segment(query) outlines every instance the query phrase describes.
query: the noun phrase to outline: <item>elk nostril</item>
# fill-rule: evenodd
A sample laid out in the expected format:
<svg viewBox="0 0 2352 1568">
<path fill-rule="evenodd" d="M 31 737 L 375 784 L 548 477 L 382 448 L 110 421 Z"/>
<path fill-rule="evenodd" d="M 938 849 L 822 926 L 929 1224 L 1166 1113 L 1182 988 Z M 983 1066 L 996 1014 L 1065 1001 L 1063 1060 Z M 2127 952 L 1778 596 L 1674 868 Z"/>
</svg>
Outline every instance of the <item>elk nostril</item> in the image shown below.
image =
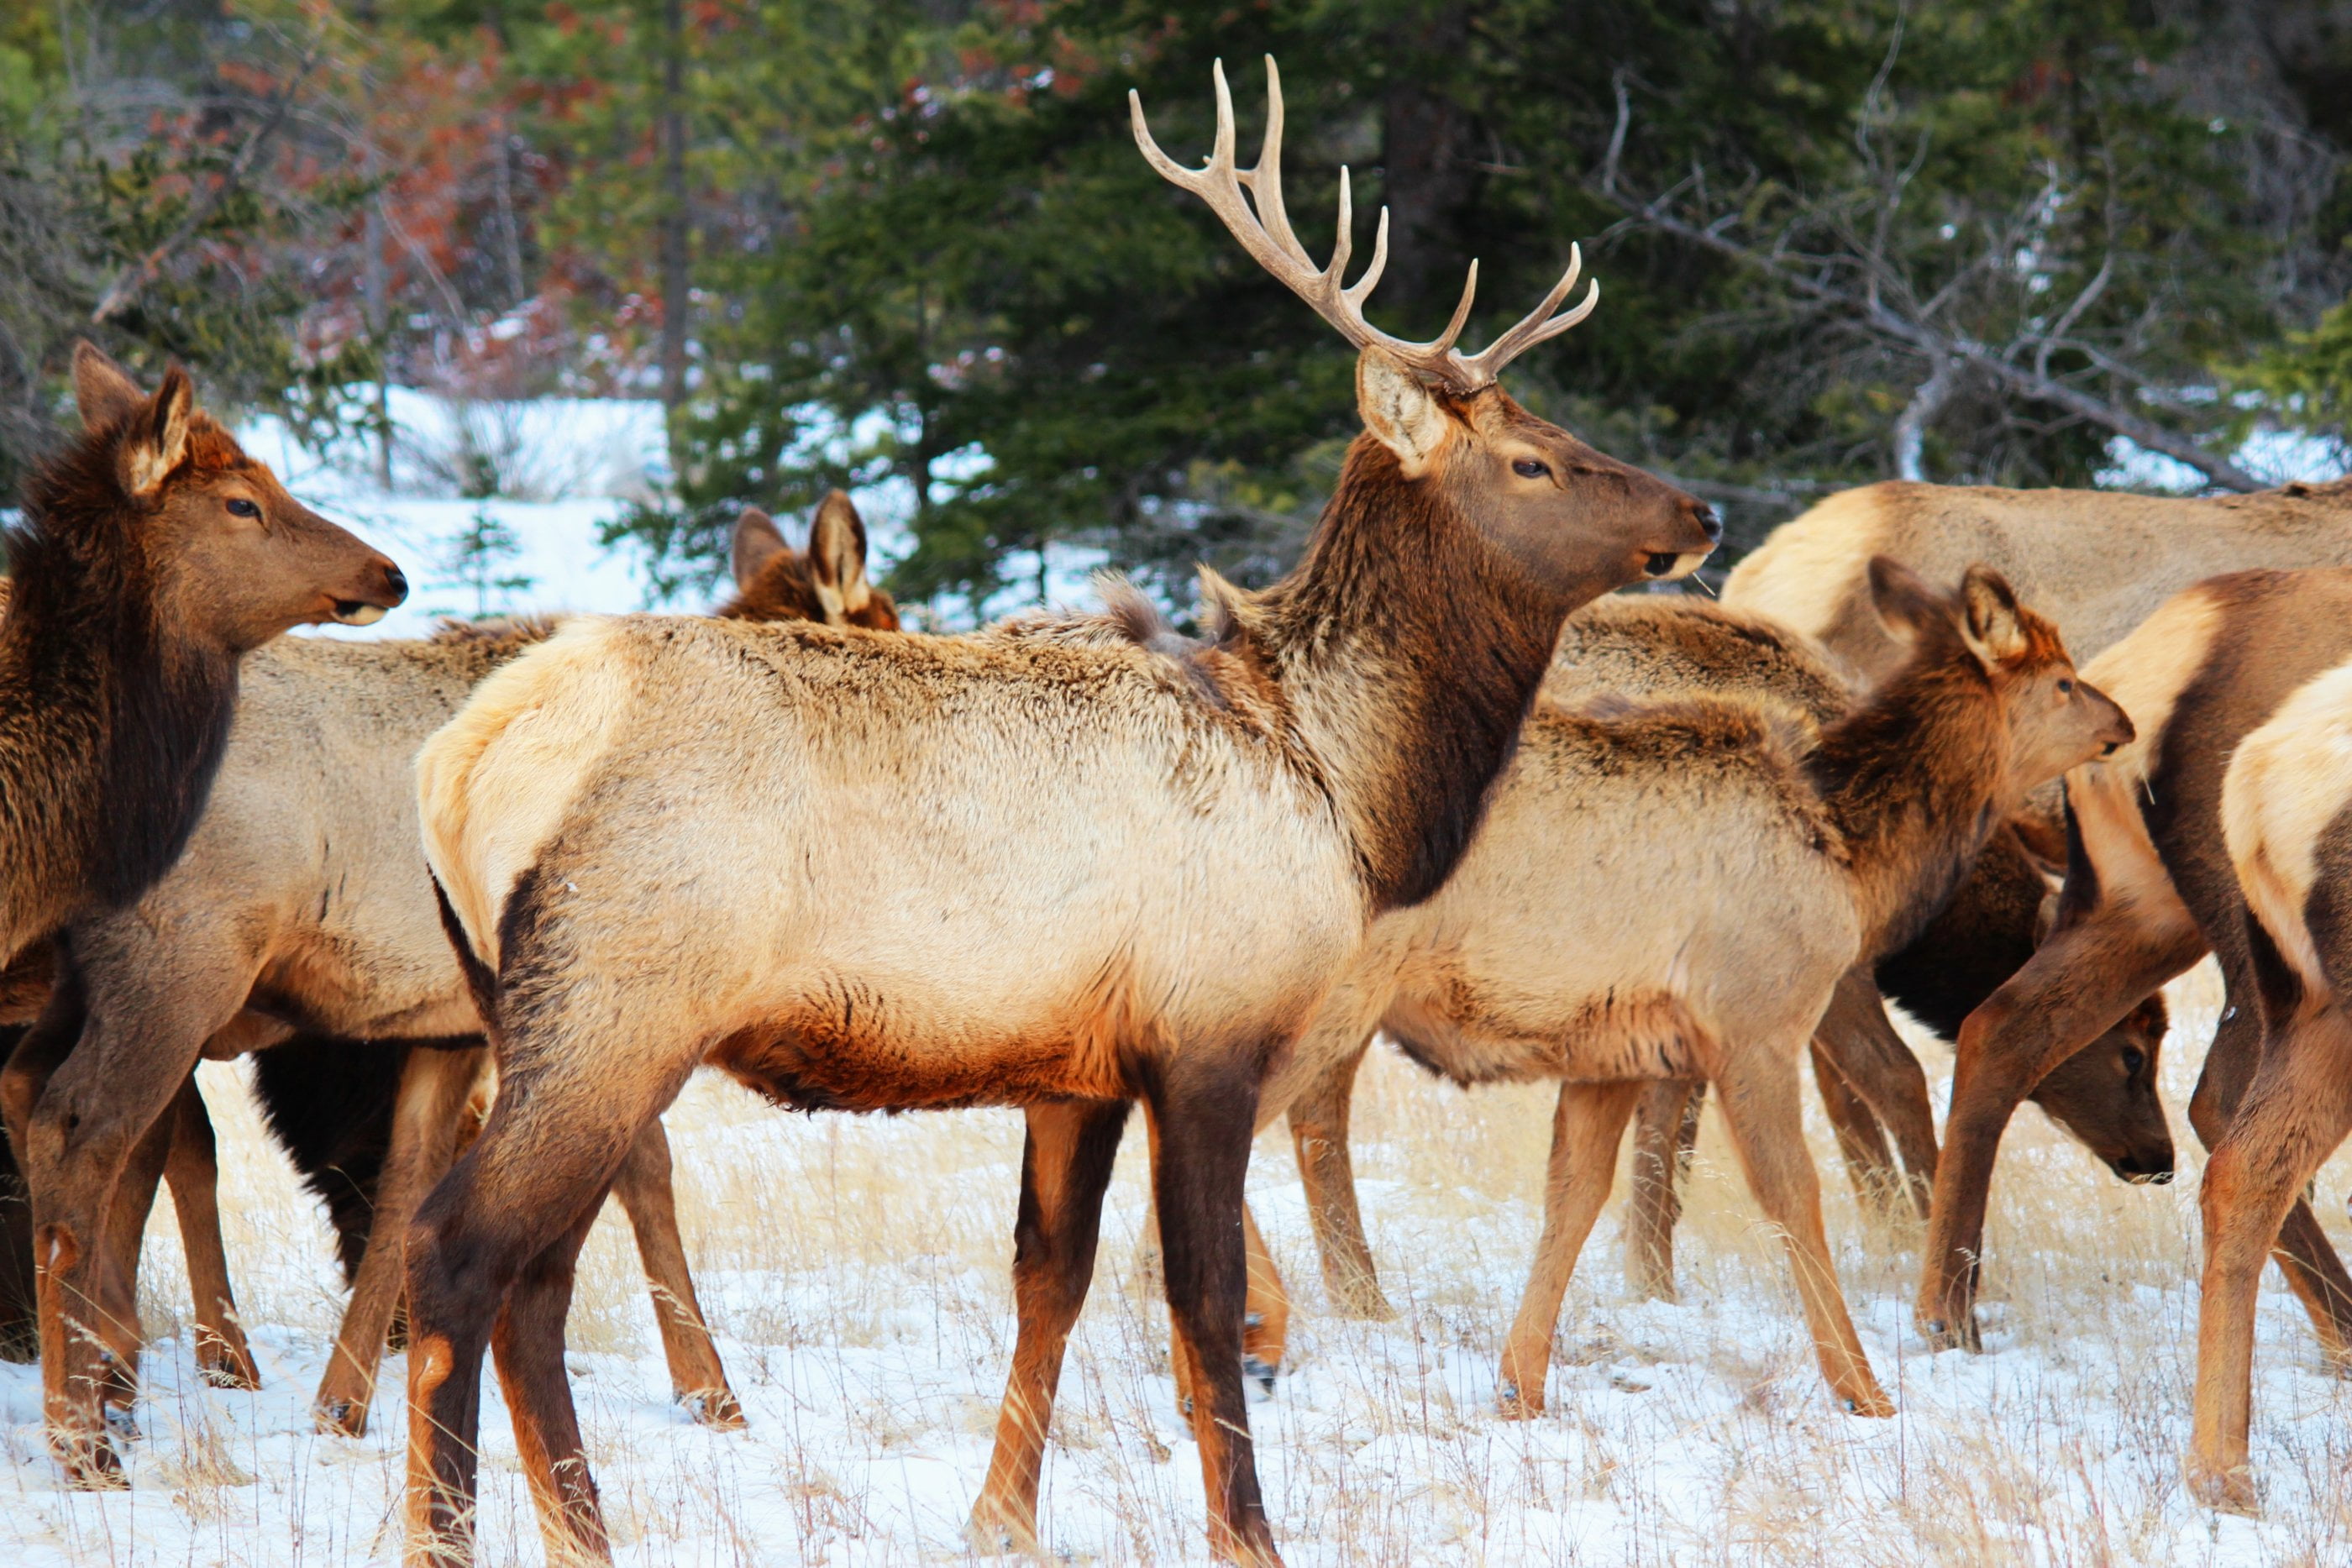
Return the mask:
<svg viewBox="0 0 2352 1568">
<path fill-rule="evenodd" d="M 395 603 L 404 601 L 408 592 L 408 582 L 401 570 L 395 565 L 387 564 L 385 570 L 386 589 Z"/>
<path fill-rule="evenodd" d="M 1695 516 L 1703 532 L 1710 543 L 1720 543 L 1724 530 L 1720 517 L 1711 506 L 1700 502 L 1696 507 Z"/>
</svg>

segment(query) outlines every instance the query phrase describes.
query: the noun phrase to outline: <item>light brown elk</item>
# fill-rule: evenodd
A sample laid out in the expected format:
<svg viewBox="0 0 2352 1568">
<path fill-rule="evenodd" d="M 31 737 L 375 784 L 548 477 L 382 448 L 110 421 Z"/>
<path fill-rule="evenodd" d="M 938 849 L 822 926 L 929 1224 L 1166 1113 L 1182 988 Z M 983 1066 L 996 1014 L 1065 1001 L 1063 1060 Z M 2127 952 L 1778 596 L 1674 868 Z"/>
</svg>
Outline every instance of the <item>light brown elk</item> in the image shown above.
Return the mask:
<svg viewBox="0 0 2352 1568">
<path fill-rule="evenodd" d="M 374 1209 L 388 1242 L 365 1257 L 315 1407 L 323 1428 L 352 1434 L 364 1429 L 381 1345 L 399 1296 L 405 1218 L 449 1161 L 459 1113 L 484 1067 L 473 1000 L 442 933 L 419 841 L 410 759 L 488 673 L 548 635 L 544 623 L 498 630 L 454 629 L 426 643 L 285 643 L 256 655 L 213 803 L 177 864 L 130 910 L 76 923 L 60 941 L 65 968 L 47 1012 L 0 1074 L 0 1101 L 22 1151 L 44 1273 L 39 1304 L 45 1388 L 54 1440 L 79 1479 L 105 1481 L 118 1467 L 100 1418 L 101 1401 L 131 1399 L 137 1333 L 132 1284 L 140 1237 L 159 1175 L 169 1169 L 189 1237 L 201 1361 L 221 1381 L 250 1385 L 254 1368 L 237 1323 L 212 1207 L 209 1127 L 189 1073 L 200 1053 L 223 1058 L 321 1034 L 369 1051 L 400 1040 L 437 1044 L 408 1053 Z M 747 516 L 736 537 L 740 591 L 726 614 L 806 615 L 895 624 L 889 598 L 865 580 L 863 525 L 838 492 L 819 510 L 812 559 L 786 548 L 762 513 Z M 740 1416 L 703 1326 L 670 1215 L 667 1148 L 657 1123 L 640 1134 L 618 1185 L 656 1290 L 657 1315 L 677 1389 L 704 1418 L 732 1425 Z"/>
<path fill-rule="evenodd" d="M 2251 1512 L 2258 1500 L 2248 1456 L 2255 1309 L 2261 1274 L 2284 1223 L 2318 1167 L 2352 1127 L 2352 664 L 2340 664 L 2296 689 L 2234 749 L 2222 781 L 2220 815 L 2225 846 L 2246 906 L 2245 935 L 2263 1030 L 2259 1063 L 2206 1168 L 2202 1194 L 2205 1238 L 2193 1441 L 2188 1474 L 2192 1493 L 2210 1504 Z"/>
<path fill-rule="evenodd" d="M 236 704 L 239 658 L 291 626 L 336 621 L 366 624 L 403 601 L 406 583 L 392 561 L 297 502 L 195 402 L 187 374 L 174 366 L 152 397 L 86 342 L 76 350 L 73 377 L 85 431 L 35 470 L 6 547 L 13 587 L 0 630 L 0 964 L 84 909 L 126 904 L 173 862 L 204 806 Z"/>
<path fill-rule="evenodd" d="M 2138 725 L 2138 739 L 2115 757 L 2077 769 L 2065 781 L 2072 852 L 2054 930 L 2036 955 L 1964 1023 L 1916 1305 L 1921 1328 L 1938 1344 L 1978 1347 L 1974 1307 L 1985 1213 L 2000 1138 L 2017 1101 L 2080 1044 L 2211 951 L 2225 978 L 2228 1001 L 2189 1108 L 2191 1124 L 2210 1148 L 2228 1128 L 2262 1056 L 2262 988 L 2221 820 L 2224 770 L 2238 743 L 2269 718 L 2298 686 L 2352 655 L 2352 570 L 2325 567 L 2299 572 L 2250 571 L 2212 578 L 2177 595 L 2085 671 L 2114 695 Z M 2331 1359 L 2352 1360 L 2352 1283 L 2307 1204 L 2296 1197 L 2276 1232 L 2276 1253 Z"/>
<path fill-rule="evenodd" d="M 1874 570 L 1886 615 L 1918 641 L 1913 661 L 1849 716 L 1817 733 L 1776 705 L 1704 696 L 1645 706 L 1604 703 L 1597 712 L 1538 706 L 1461 867 L 1432 899 L 1385 917 L 1259 1104 L 1265 1121 L 1381 1028 L 1418 1062 L 1461 1083 L 1562 1079 L 1538 1259 L 1503 1355 L 1500 1399 L 1507 1413 L 1541 1410 L 1553 1324 L 1578 1252 L 1609 1190 L 1621 1134 L 1646 1082 L 1703 1077 L 1716 1083 L 1752 1191 L 1784 1239 L 1824 1378 L 1847 1407 L 1874 1415 L 1889 1409 L 1852 1328 L 1830 1264 L 1798 1103 L 1799 1061 L 1843 976 L 1885 946 L 1906 941 L 1965 872 L 2001 810 L 2042 779 L 2130 735 L 2119 709 L 2075 677 L 2057 638 L 1990 573 L 1972 570 L 1956 601 L 1932 594 L 1903 568 L 1883 560 Z M 1654 890 L 1634 904 L 1593 894 L 1609 887 Z"/>
<path fill-rule="evenodd" d="M 1468 842 L 1570 609 L 1613 586 L 1695 566 L 1718 530 L 1705 506 L 1527 413 L 1494 383 L 1501 366 L 1585 314 L 1558 314 L 1576 273 L 1478 356 L 1453 350 L 1470 301 L 1433 343 L 1406 344 L 1366 326 L 1360 309 L 1381 264 L 1349 286 L 1346 204 L 1333 263 L 1318 268 L 1292 235 L 1279 192 L 1280 99 L 1270 64 L 1267 138 L 1255 171 L 1235 168 L 1234 120 L 1220 68 L 1215 148 L 1204 171 L 1177 166 L 1135 128 L 1156 169 L 1207 201 L 1252 256 L 1358 345 L 1359 436 L 1297 571 L 1261 594 L 1213 583 L 1224 631 L 1197 654 L 1076 644 L 1043 627 L 943 639 L 638 618 L 579 623 L 494 677 L 419 758 L 427 851 L 484 998 L 502 1090 L 486 1134 L 425 1205 L 410 1250 L 411 1550 L 437 1558 L 468 1552 L 482 1353 L 492 1343 L 551 1549 L 597 1557 L 608 1548 L 562 1363 L 562 1323 L 583 1226 L 624 1149 L 698 1064 L 716 1065 L 791 1105 L 855 1109 L 1017 1103 L 1029 1124 L 1013 1264 L 1020 1331 L 990 1469 L 971 1521 L 983 1544 L 1034 1544 L 1036 1490 L 1064 1344 L 1090 1279 L 1101 1197 L 1130 1101 L 1143 1101 L 1154 1136 L 1168 1300 L 1198 1396 L 1192 1413 L 1217 1553 L 1267 1563 L 1277 1555 L 1260 1498 L 1241 1385 L 1242 1186 L 1260 1082 L 1303 1028 L 1374 916 L 1431 895 Z"/>
<path fill-rule="evenodd" d="M 1733 570 L 1725 588 L 1725 603 L 1769 615 L 1819 642 L 1864 680 L 1880 679 L 1902 661 L 1903 650 L 1876 623 L 1866 589 L 1866 564 L 1874 554 L 1892 555 L 1934 583 L 1953 582 L 1974 561 L 1999 569 L 2056 624 L 2076 658 L 2088 661 L 2127 634 L 2171 595 L 2210 575 L 2250 568 L 2352 564 L 2352 480 L 2226 497 L 2182 498 L 2067 489 L 2022 490 L 1886 482 L 1832 495 L 1779 529 Z"/>
</svg>

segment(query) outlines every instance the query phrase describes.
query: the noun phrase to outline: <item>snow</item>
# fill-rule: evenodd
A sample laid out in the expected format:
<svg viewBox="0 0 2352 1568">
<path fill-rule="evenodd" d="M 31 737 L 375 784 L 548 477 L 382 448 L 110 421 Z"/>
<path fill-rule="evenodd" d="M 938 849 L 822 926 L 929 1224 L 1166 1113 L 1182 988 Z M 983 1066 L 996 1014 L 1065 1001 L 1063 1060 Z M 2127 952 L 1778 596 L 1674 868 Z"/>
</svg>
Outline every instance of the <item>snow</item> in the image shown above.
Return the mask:
<svg viewBox="0 0 2352 1568">
<path fill-rule="evenodd" d="M 1813 1127 L 1842 1280 L 1897 1417 L 1861 1422 L 1833 1410 L 1814 1369 L 1784 1268 L 1710 1119 L 1679 1245 L 1683 1303 L 1631 1301 L 1621 1288 L 1613 1203 L 1586 1249 L 1559 1330 L 1548 1415 L 1505 1422 L 1490 1404 L 1500 1346 L 1535 1234 L 1547 1106 L 1541 1092 L 1440 1090 L 1382 1051 L 1368 1071 L 1357 1145 L 1369 1225 L 1399 1322 L 1347 1322 L 1325 1309 L 1287 1146 L 1270 1135 L 1253 1166 L 1253 1201 L 1298 1301 L 1286 1375 L 1251 1411 L 1270 1513 L 1290 1563 L 2123 1562 L 2200 1564 L 2346 1561 L 2352 1545 L 2340 1483 L 2352 1445 L 2346 1384 L 2328 1374 L 2290 1296 L 2266 1283 L 2258 1350 L 2253 1458 L 2268 1500 L 2260 1521 L 2200 1511 L 2180 1486 L 2194 1355 L 2195 1183 L 2126 1187 L 2030 1113 L 2018 1120 L 1995 1194 L 1984 1354 L 1929 1354 L 1909 1325 L 1917 1231 L 1865 1219 L 1844 1191 L 1825 1125 Z M 864 1118 L 783 1116 L 719 1082 L 698 1082 L 670 1115 L 689 1251 L 749 1427 L 730 1435 L 698 1428 L 673 1406 L 641 1281 L 616 1218 L 607 1214 L 585 1255 L 569 1355 L 593 1464 L 627 1564 L 963 1561 L 961 1522 L 981 1483 L 1014 1327 L 1006 1268 L 1021 1138 L 1007 1112 Z M 142 1293 L 155 1330 L 127 1493 L 70 1493 L 42 1450 L 35 1369 L 0 1366 L 0 1560 L 13 1564 L 390 1563 L 396 1558 L 403 1361 L 389 1360 L 373 1430 L 360 1440 L 317 1437 L 306 1414 L 341 1301 L 320 1221 L 260 1140 L 232 1068 L 207 1065 L 204 1085 L 224 1130 L 232 1265 L 268 1382 L 257 1394 L 215 1390 L 196 1380 L 177 1314 L 186 1289 L 168 1222 L 152 1227 Z M 1162 1314 L 1139 1255 L 1144 1189 L 1136 1133 L 1113 1186 L 1096 1287 L 1070 1349 L 1042 1506 L 1048 1549 L 1063 1562 L 1198 1562 L 1203 1504 L 1195 1448 L 1175 1418 Z M 541 1549 L 502 1406 L 484 1399 L 483 1562 L 538 1562 Z M 2180 988 L 2166 1083 L 2179 1106 L 2213 1016 L 2213 982 L 2204 971 Z"/>
</svg>

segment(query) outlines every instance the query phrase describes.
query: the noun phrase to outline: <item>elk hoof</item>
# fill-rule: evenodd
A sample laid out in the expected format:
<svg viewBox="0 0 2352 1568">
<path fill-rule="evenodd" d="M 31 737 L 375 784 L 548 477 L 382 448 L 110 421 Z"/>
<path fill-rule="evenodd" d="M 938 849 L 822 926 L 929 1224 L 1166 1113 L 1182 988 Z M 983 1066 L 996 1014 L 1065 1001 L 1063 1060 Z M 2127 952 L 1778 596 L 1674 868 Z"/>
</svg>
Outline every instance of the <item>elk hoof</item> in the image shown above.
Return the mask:
<svg viewBox="0 0 2352 1568">
<path fill-rule="evenodd" d="M 1022 1555 L 1041 1555 L 1041 1549 L 1034 1527 L 984 1499 L 976 1504 L 963 1531 L 964 1539 L 975 1552 L 984 1556 Z"/>
<path fill-rule="evenodd" d="M 128 1404 L 109 1404 L 103 1407 L 102 1413 L 106 1426 L 116 1437 L 126 1442 L 140 1440 L 142 1435 L 137 1422 L 134 1410 Z"/>
<path fill-rule="evenodd" d="M 318 1402 L 314 1407 L 314 1426 L 321 1435 L 357 1437 L 364 1436 L 368 1419 L 368 1406 L 361 1401 L 342 1398 L 326 1398 Z"/>
<path fill-rule="evenodd" d="M 1498 1387 L 1496 1398 L 1497 1415 L 1505 1420 L 1523 1420 L 1538 1418 L 1545 1413 L 1545 1401 L 1541 1388 L 1537 1389 L 1530 1395 L 1524 1395 L 1514 1382 L 1506 1381 Z"/>
<path fill-rule="evenodd" d="M 2252 1517 L 2260 1512 L 2257 1495 L 2249 1469 L 2242 1465 L 2223 1472 L 2192 1466 L 2188 1478 L 2189 1490 L 2199 1504 L 2213 1510 Z"/>
<path fill-rule="evenodd" d="M 1242 1364 L 1245 1376 L 1255 1381 L 1265 1393 L 1271 1395 L 1275 1390 L 1278 1371 L 1276 1365 L 1252 1355 L 1244 1355 Z"/>
<path fill-rule="evenodd" d="M 695 1424 L 722 1430 L 740 1430 L 747 1425 L 746 1418 L 740 1404 L 729 1388 L 697 1390 L 678 1396 L 678 1403 L 685 1408 Z"/>
<path fill-rule="evenodd" d="M 124 1490 L 130 1485 L 120 1457 L 111 1443 L 102 1434 L 91 1437 L 66 1439 L 59 1444 L 68 1488 L 79 1490 Z"/>
<path fill-rule="evenodd" d="M 227 1351 L 219 1351 L 202 1358 L 199 1369 L 200 1375 L 207 1385 L 216 1388 L 247 1391 L 258 1390 L 261 1383 L 257 1368 L 248 1356 Z"/>
</svg>

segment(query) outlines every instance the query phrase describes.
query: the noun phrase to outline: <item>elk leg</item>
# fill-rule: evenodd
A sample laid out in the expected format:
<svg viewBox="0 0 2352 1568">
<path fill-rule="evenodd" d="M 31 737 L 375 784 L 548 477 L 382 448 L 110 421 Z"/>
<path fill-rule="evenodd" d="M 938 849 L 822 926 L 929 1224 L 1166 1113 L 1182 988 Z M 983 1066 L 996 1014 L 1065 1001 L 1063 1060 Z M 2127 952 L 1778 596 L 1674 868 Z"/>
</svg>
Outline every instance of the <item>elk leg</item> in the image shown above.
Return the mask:
<svg viewBox="0 0 2352 1568">
<path fill-rule="evenodd" d="M 1653 1082 L 1645 1085 L 1635 1111 L 1630 1197 L 1624 1228 L 1624 1272 L 1627 1288 L 1636 1298 L 1672 1301 L 1679 1299 L 1674 1273 L 1673 1240 L 1681 1208 L 1681 1183 L 1685 1179 L 1706 1090 L 1704 1080 L 1670 1079 Z"/>
<path fill-rule="evenodd" d="M 1097 1241 L 1101 1205 L 1129 1108 L 1127 1102 L 1071 1102 L 1028 1107 L 1013 1268 L 1019 1328 L 989 1470 L 968 1522 L 967 1537 L 982 1551 L 1037 1552 L 1036 1501 L 1046 1440 L 1066 1342 L 1090 1284 Z"/>
<path fill-rule="evenodd" d="M 2352 1369 L 2352 1281 L 2308 1203 L 2298 1191 L 2282 1224 L 2274 1254 L 2284 1275 L 2303 1305 L 2329 1362 L 2340 1369 Z M 2232 1124 L 2265 1057 L 2259 1008 L 2233 1003 L 2225 1009 L 2189 1105 L 2189 1120 L 2200 1141 L 2210 1149 L 2218 1147 Z M 2231 986 L 2230 996 L 2242 995 L 2241 987 Z"/>
<path fill-rule="evenodd" d="M 704 1319 L 685 1254 L 677 1219 L 670 1150 L 662 1121 L 650 1121 L 634 1143 L 614 1180 L 613 1192 L 628 1216 L 648 1281 L 676 1400 L 701 1424 L 726 1429 L 741 1428 L 744 1418 Z"/>
<path fill-rule="evenodd" d="M 217 1201 L 218 1176 L 215 1129 L 194 1073 L 184 1083 L 172 1110 L 173 1131 L 164 1175 L 172 1194 L 189 1270 L 194 1301 L 197 1362 L 203 1377 L 216 1387 L 252 1389 L 259 1385 L 258 1370 L 242 1329 L 226 1266 Z"/>
<path fill-rule="evenodd" d="M 2352 1025 L 2334 1005 L 2306 1005 L 2268 1044 L 2252 1087 L 2207 1164 L 2201 1193 L 2205 1241 L 2189 1486 L 2194 1495 L 2209 1505 L 2250 1512 L 2257 1500 L 2248 1461 L 2254 1317 L 2260 1276 L 2290 1207 L 2306 1182 L 2352 1126 Z"/>
<path fill-rule="evenodd" d="M 1199 1449 L 1209 1507 L 1209 1540 L 1213 1556 L 1260 1566 L 1280 1563 L 1265 1515 L 1255 1469 L 1240 1363 L 1248 1272 L 1242 1219 L 1244 1183 L 1251 1146 L 1257 1084 L 1238 1071 L 1206 1069 L 1180 1058 L 1146 1103 L 1159 1134 L 1154 1197 L 1160 1221 L 1167 1293 L 1179 1357 L 1192 1391 L 1191 1425 Z"/>
<path fill-rule="evenodd" d="M 530 1036 L 500 1043 L 501 1090 L 482 1135 L 426 1197 L 407 1234 L 406 1262 L 410 1319 L 407 1554 L 412 1564 L 453 1564 L 471 1559 L 482 1358 L 496 1328 L 502 1384 L 542 1510 L 541 1529 L 562 1535 L 549 1560 L 609 1558 L 595 1488 L 581 1451 L 562 1358 L 562 1300 L 568 1301 L 572 1256 L 640 1131 L 673 1100 L 694 1065 L 690 1050 L 626 1058 L 605 1041 L 660 1042 L 659 1010 L 621 1008 L 606 1002 L 592 1027 L 551 1003 L 534 1015 Z M 523 1310 L 507 1316 L 510 1289 Z"/>
<path fill-rule="evenodd" d="M 1646 1085 L 1637 1081 L 1607 1082 L 1563 1082 L 1557 1100 L 1544 1197 L 1544 1222 L 1532 1269 L 1501 1360 L 1497 1401 L 1503 1416 L 1516 1418 L 1539 1415 L 1543 1408 L 1552 1334 L 1579 1253 L 1610 1191 L 1622 1134 Z"/>
<path fill-rule="evenodd" d="M 1758 1042 L 1758 1048 L 1730 1053 L 1717 1077 L 1723 1113 L 1751 1190 L 1769 1218 L 1781 1232 L 1823 1376 L 1834 1396 L 1852 1415 L 1891 1416 L 1895 1407 L 1880 1387 L 1855 1331 L 1833 1269 L 1822 1225 L 1817 1175 L 1804 1140 L 1796 1055 L 1803 1036 L 1786 1041 Z"/>
<path fill-rule="evenodd" d="M 1919 1218 L 1926 1219 L 1938 1160 L 1938 1147 L 1927 1078 L 1919 1061 L 1894 1028 L 1874 977 L 1860 967 L 1843 977 L 1813 1036 L 1817 1064 L 1825 1053 L 1840 1076 L 1894 1141 L 1903 1161 L 1906 1186 Z"/>
<path fill-rule="evenodd" d="M 1244 1320 L 1243 1370 L 1245 1376 L 1255 1379 L 1265 1392 L 1272 1393 L 1283 1361 L 1291 1306 L 1277 1267 L 1248 1207 L 1244 1202 L 1243 1215 L 1247 1281 Z"/>
<path fill-rule="evenodd" d="M 125 1170 L 184 1082 L 211 1029 L 235 1013 L 249 983 L 249 970 L 232 962 L 197 967 L 211 996 L 183 984 L 171 998 L 120 998 L 109 1009 L 85 1008 L 79 970 L 68 964 L 40 1023 L 21 1044 L 8 1071 L 16 1079 L 21 1058 L 28 1071 L 5 1092 L 11 1104 L 31 1103 L 19 1147 L 33 1200 L 46 1416 L 51 1441 L 75 1486 L 120 1485 L 120 1462 L 104 1433 L 100 1401 L 116 1368 L 130 1363 L 139 1340 L 134 1300 L 110 1230 Z M 135 1192 L 122 1196 L 130 1207 L 139 1207 Z"/>
<path fill-rule="evenodd" d="M 1849 1084 L 1816 1038 L 1810 1049 L 1817 1089 L 1832 1126 L 1851 1186 L 1862 1208 L 1883 1218 L 1890 1216 L 1892 1197 L 1902 1178 L 1875 1117 L 1867 1104 Z"/>
<path fill-rule="evenodd" d="M 107 1367 L 101 1405 L 114 1415 L 117 1428 L 135 1437 L 139 1434 L 131 1417 L 138 1394 L 138 1362 L 145 1335 L 136 1310 L 139 1267 L 147 1225 L 168 1160 L 175 1123 L 174 1112 L 167 1109 L 137 1142 L 118 1179 L 104 1230 L 109 1281 L 101 1298 L 122 1304 L 113 1310 L 120 1315 L 123 1338 L 110 1345 L 114 1353 Z"/>
<path fill-rule="evenodd" d="M 1360 1215 L 1349 1147 L 1349 1127 L 1353 1087 L 1370 1040 L 1304 1090 L 1286 1113 L 1329 1300 L 1341 1317 L 1391 1322 L 1397 1314 L 1381 1291 Z"/>
<path fill-rule="evenodd" d="M 2183 907 L 2156 908 L 2145 898 L 2131 906 L 2097 905 L 2078 923 L 2054 931 L 2024 966 L 1971 1013 L 1961 1028 L 1944 1150 L 1937 1168 L 1916 1314 L 1922 1333 L 1937 1347 L 1980 1348 L 1973 1308 L 1985 1211 L 1999 1141 L 2016 1106 L 2050 1071 L 2122 1019 L 2137 1002 L 2202 956 L 2206 946 Z"/>
<path fill-rule="evenodd" d="M 394 1104 L 389 1146 L 376 1186 L 374 1209 L 368 1241 L 331 1358 L 312 1404 L 314 1425 L 323 1434 L 356 1437 L 365 1432 L 380 1359 L 404 1281 L 407 1227 L 424 1196 L 449 1167 L 459 1116 L 488 1057 L 484 1049 L 413 1049 L 407 1053 Z"/>
</svg>

